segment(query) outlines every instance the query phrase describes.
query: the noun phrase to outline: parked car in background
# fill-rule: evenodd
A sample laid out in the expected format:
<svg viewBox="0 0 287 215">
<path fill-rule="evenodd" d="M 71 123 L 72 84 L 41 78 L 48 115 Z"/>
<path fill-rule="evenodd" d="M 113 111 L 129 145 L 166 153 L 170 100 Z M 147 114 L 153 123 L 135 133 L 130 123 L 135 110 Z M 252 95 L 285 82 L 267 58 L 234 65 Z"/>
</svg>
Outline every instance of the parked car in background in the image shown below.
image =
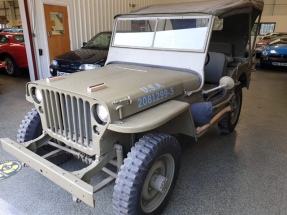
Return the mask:
<svg viewBox="0 0 287 215">
<path fill-rule="evenodd" d="M 22 73 L 23 69 L 27 69 L 28 68 L 28 64 L 25 45 L 24 42 L 24 38 L 23 33 L 22 33 L 1 32 L 0 35 L 0 60 L 5 62 L 5 69 L 7 74 L 13 76 L 19 75 Z"/>
<path fill-rule="evenodd" d="M 84 71 L 101 67 L 105 64 L 108 53 L 109 46 L 112 32 L 108 31 L 104 32 L 100 32 L 89 41 L 81 48 L 61 55 L 54 58 L 50 66 L 50 72 L 52 76 L 56 76 L 68 74 L 80 71 Z"/>
<path fill-rule="evenodd" d="M 287 37 L 287 32 L 270 32 L 272 33 L 268 33 L 262 38 L 261 39 L 261 40 L 256 43 L 255 50 L 256 54 L 256 58 L 260 58 L 261 53 L 264 48 L 264 46 L 269 44 L 272 41 L 280 37 Z"/>
<path fill-rule="evenodd" d="M 264 67 L 268 65 L 271 66 L 282 66 L 287 67 L 287 37 L 280 37 L 282 38 L 278 38 L 269 43 L 263 50 L 261 54 L 260 61 L 261 68 L 262 67 Z"/>
<path fill-rule="evenodd" d="M 7 29 L 3 29 L 2 32 L 8 32 L 21 33 L 23 32 L 23 29 L 17 28 L 5 28 Z"/>
</svg>

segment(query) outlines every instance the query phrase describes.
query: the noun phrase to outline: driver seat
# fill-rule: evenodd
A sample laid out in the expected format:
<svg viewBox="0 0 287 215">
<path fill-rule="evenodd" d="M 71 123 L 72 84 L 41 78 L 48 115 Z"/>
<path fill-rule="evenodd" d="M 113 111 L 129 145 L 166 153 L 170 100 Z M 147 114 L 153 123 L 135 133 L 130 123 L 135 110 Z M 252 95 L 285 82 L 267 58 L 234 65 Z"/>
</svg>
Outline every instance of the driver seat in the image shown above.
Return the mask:
<svg viewBox="0 0 287 215">
<path fill-rule="evenodd" d="M 219 83 L 220 78 L 227 75 L 227 58 L 225 54 L 221 53 L 213 52 L 209 52 L 209 59 L 210 57 L 208 64 L 205 66 L 204 71 L 205 69 L 204 75 L 205 73 L 205 83 L 207 84 L 211 84 L 218 85 Z"/>
</svg>

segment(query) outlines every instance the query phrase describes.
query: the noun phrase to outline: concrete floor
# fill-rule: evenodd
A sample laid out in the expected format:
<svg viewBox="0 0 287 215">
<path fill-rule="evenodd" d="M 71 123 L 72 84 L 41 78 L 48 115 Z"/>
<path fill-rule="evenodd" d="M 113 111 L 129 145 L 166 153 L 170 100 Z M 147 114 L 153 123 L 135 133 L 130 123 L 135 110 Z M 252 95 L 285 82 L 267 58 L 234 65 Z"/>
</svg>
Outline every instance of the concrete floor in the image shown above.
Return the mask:
<svg viewBox="0 0 287 215">
<path fill-rule="evenodd" d="M 287 141 L 286 133 L 287 125 L 287 72 L 283 70 L 256 70 L 252 75 L 250 90 L 243 89 L 243 105 L 239 123 L 232 135 L 221 135 L 217 127 L 213 127 L 197 142 L 188 138 L 182 138 L 183 155 L 182 160 L 182 165 L 177 185 L 163 215 L 274 215 L 282 215 L 287 214 Z M 112 214 L 112 185 L 102 190 L 95 195 L 96 203 L 96 208 L 91 208 L 83 203 L 77 204 L 73 202 L 70 194 L 30 168 L 23 168 L 20 172 L 10 178 L 0 181 L 0 214 L 22 215 L 62 215 L 95 214 L 104 215 Z M 15 140 L 19 124 L 25 115 L 33 106 L 25 100 L 25 83 L 30 79 L 26 77 L 9 77 L 0 71 L 0 138 L 7 137 Z M 0 148 L 0 161 L 15 159 Z M 71 160 L 63 165 L 69 166 L 78 165 L 77 161 Z M 101 180 L 102 175 L 97 178 Z"/>
</svg>

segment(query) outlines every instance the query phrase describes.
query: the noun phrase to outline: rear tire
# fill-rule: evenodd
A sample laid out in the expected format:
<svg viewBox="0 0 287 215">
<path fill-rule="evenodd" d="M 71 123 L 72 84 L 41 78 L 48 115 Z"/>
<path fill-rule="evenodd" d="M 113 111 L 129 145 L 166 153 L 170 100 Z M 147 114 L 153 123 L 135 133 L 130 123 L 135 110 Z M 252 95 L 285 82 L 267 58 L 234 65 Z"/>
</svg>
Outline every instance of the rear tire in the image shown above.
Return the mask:
<svg viewBox="0 0 287 215">
<path fill-rule="evenodd" d="M 113 195 L 113 207 L 116 214 L 121 215 L 148 215 L 158 215 L 163 211 L 173 191 L 179 173 L 181 152 L 179 142 L 174 138 L 165 134 L 148 134 L 139 140 L 131 150 L 120 169 L 114 190 Z M 156 188 L 150 184 L 160 177 L 162 177 Z M 163 189 L 161 192 L 157 189 Z"/>
<path fill-rule="evenodd" d="M 227 114 L 218 124 L 219 128 L 222 133 L 228 134 L 234 131 L 235 128 L 238 122 L 241 110 L 242 102 L 242 89 L 241 85 L 235 87 L 235 92 L 234 90 L 235 95 L 235 99 L 233 105 L 233 110 L 232 110 L 229 112 Z"/>
</svg>

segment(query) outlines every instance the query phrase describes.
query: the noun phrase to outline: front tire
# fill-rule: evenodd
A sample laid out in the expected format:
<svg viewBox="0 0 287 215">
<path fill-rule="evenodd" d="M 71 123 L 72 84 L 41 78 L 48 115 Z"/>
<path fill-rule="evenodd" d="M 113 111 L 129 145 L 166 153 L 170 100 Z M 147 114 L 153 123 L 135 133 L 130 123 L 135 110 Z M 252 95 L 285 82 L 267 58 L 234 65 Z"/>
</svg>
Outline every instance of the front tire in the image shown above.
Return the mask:
<svg viewBox="0 0 287 215">
<path fill-rule="evenodd" d="M 42 134 L 42 126 L 40 117 L 36 109 L 34 108 L 33 107 L 29 113 L 25 116 L 20 125 L 18 131 L 17 138 L 17 142 L 19 143 L 23 143 L 34 139 L 38 137 Z"/>
<path fill-rule="evenodd" d="M 7 55 L 4 59 L 5 65 L 6 63 L 5 69 L 6 73 L 11 76 L 15 76 L 23 74 L 22 73 L 20 69 L 15 61 L 12 57 L 8 56 Z"/>
<path fill-rule="evenodd" d="M 41 119 L 38 112 L 37 112 L 36 108 L 32 108 L 30 112 L 25 116 L 20 125 L 18 131 L 17 138 L 17 142 L 21 144 L 22 143 L 35 139 L 41 135 L 43 131 L 41 121 Z M 41 155 L 41 156 L 55 150 L 55 148 L 49 145 L 44 145 L 41 147 L 37 148 L 36 154 Z"/>
<path fill-rule="evenodd" d="M 127 215 L 144 215 L 157 215 L 161 213 L 165 207 L 173 191 L 179 173 L 181 153 L 180 146 L 177 140 L 171 136 L 164 134 L 148 134 L 139 140 L 131 150 L 120 169 L 114 190 L 113 195 L 113 207 L 116 214 Z"/>
<path fill-rule="evenodd" d="M 238 122 L 241 110 L 242 102 L 242 89 L 241 85 L 237 86 L 235 88 L 234 94 L 235 92 L 235 97 L 232 105 L 233 107 L 233 109 L 229 112 L 227 114 L 218 124 L 219 128 L 222 133 L 228 134 L 234 131 L 235 128 Z"/>
</svg>

